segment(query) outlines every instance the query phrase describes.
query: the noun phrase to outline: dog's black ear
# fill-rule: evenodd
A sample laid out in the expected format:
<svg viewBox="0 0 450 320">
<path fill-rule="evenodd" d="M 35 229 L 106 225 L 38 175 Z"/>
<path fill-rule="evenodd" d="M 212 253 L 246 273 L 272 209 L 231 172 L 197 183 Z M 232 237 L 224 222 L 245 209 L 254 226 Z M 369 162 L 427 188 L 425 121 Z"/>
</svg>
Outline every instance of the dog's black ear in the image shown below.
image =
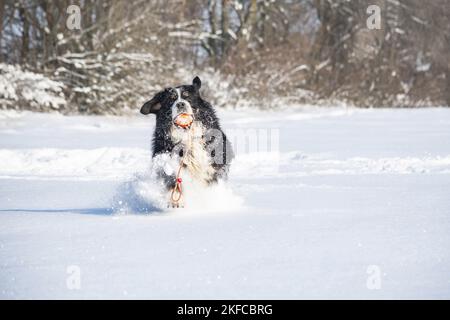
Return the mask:
<svg viewBox="0 0 450 320">
<path fill-rule="evenodd" d="M 196 87 L 197 90 L 201 88 L 201 81 L 199 77 L 197 75 L 193 80 L 193 86 Z"/>
<path fill-rule="evenodd" d="M 163 99 L 166 92 L 164 91 L 160 91 L 162 92 L 157 93 L 152 99 L 148 101 L 141 107 L 140 112 L 145 115 L 147 115 L 151 113 L 155 113 L 154 114 L 158 113 L 161 108 L 161 103 Z"/>
</svg>

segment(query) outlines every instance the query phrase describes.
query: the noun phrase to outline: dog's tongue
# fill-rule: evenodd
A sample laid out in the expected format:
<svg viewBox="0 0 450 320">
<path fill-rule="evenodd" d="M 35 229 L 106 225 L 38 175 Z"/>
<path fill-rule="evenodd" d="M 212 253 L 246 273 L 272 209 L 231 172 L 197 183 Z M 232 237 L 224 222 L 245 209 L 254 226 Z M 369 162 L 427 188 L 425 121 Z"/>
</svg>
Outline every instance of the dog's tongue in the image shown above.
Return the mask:
<svg viewBox="0 0 450 320">
<path fill-rule="evenodd" d="M 186 113 L 182 113 L 178 115 L 177 115 L 175 119 L 174 120 L 175 125 L 176 125 L 182 128 L 186 128 L 190 127 L 193 121 L 193 116 L 190 114 Z"/>
</svg>

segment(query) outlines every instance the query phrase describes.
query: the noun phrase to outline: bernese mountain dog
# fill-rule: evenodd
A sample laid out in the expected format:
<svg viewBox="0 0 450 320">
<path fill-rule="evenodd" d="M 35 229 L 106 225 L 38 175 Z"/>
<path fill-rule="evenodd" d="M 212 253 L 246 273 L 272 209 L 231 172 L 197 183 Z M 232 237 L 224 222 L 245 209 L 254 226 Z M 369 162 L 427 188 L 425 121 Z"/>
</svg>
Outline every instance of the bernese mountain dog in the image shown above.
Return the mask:
<svg viewBox="0 0 450 320">
<path fill-rule="evenodd" d="M 182 197 L 182 179 L 188 175 L 192 180 L 206 186 L 216 183 L 222 179 L 226 179 L 230 164 L 234 156 L 230 143 L 220 126 L 218 118 L 211 104 L 204 100 L 200 95 L 201 81 L 199 77 L 195 77 L 191 85 L 184 85 L 167 88 L 159 92 L 142 106 L 140 112 L 145 115 L 156 114 L 156 126 L 153 136 L 152 155 L 154 163 L 158 163 L 155 169 L 157 177 L 162 181 L 169 194 L 169 206 L 179 207 L 184 205 Z"/>
</svg>

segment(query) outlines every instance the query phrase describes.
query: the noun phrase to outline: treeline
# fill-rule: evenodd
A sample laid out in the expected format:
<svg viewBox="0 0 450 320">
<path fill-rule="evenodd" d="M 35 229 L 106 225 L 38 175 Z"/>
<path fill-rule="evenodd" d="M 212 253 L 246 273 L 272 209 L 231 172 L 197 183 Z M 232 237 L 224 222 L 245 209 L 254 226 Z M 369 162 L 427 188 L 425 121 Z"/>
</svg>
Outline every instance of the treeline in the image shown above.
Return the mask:
<svg viewBox="0 0 450 320">
<path fill-rule="evenodd" d="M 57 107 L 65 112 L 119 113 L 128 108 L 134 108 L 156 90 L 164 86 L 189 81 L 193 74 L 203 75 L 210 88 L 208 95 L 219 104 L 231 106 L 245 103 L 265 108 L 294 103 L 326 103 L 332 101 L 342 101 L 365 107 L 408 107 L 438 105 L 450 105 L 450 0 L 362 0 L 358 1 L 336 0 L 155 0 L 151 1 L 137 0 L 22 0 L 16 1 L 0 0 L 0 63 L 19 66 L 25 71 L 41 74 L 62 85 L 61 93 L 67 103 Z M 3 93 L 0 81 L 0 105 L 9 108 L 24 108 L 28 105 Z"/>
</svg>

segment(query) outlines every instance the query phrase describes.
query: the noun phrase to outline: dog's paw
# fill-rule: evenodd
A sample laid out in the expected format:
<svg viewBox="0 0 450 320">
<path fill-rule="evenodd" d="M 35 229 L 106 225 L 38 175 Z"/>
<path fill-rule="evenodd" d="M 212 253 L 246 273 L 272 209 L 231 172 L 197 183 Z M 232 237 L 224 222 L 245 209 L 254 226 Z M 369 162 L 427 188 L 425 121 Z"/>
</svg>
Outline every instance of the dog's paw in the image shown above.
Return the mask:
<svg viewBox="0 0 450 320">
<path fill-rule="evenodd" d="M 182 201 L 177 202 L 169 201 L 168 205 L 167 203 L 167 208 L 184 208 L 184 203 L 180 202 Z"/>
</svg>

